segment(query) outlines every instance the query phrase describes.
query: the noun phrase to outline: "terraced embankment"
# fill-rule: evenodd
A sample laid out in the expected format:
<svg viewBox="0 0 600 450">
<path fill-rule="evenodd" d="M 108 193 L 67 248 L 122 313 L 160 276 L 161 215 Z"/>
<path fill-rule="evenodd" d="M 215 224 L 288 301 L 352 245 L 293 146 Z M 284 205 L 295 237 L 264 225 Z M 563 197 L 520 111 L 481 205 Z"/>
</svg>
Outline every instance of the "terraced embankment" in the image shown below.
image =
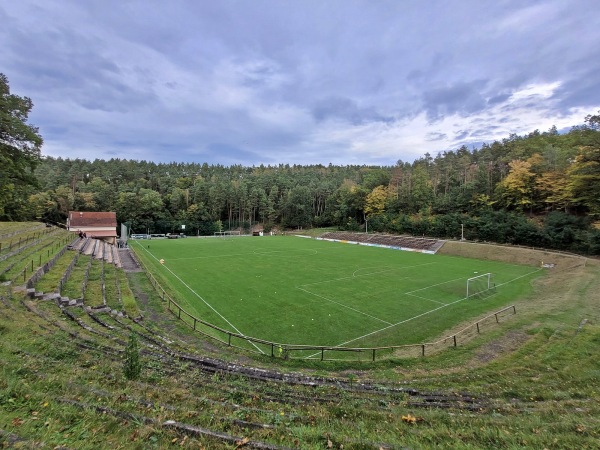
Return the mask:
<svg viewBox="0 0 600 450">
<path fill-rule="evenodd" d="M 518 306 L 523 312 L 471 343 L 426 359 L 393 360 L 372 365 L 254 359 L 211 342 L 201 342 L 167 312 L 160 298 L 151 289 L 143 273 L 133 272 L 126 278 L 110 278 L 122 292 L 132 287 L 143 319 L 122 312 L 118 302 L 106 299 L 116 307 L 96 309 L 86 303 L 86 296 L 71 306 L 41 297 L 30 298 L 4 285 L 0 297 L 0 443 L 7 448 L 208 448 L 338 448 L 596 448 L 600 432 L 598 343 L 600 339 L 597 308 L 600 289 L 600 270 L 594 262 L 539 282 L 538 297 L 525 299 Z M 139 379 L 129 381 L 122 373 L 131 334 L 137 337 L 142 370 Z M 57 264 L 51 272 L 67 267 L 66 262 Z M 62 257 L 73 259 L 75 250 Z"/>
</svg>

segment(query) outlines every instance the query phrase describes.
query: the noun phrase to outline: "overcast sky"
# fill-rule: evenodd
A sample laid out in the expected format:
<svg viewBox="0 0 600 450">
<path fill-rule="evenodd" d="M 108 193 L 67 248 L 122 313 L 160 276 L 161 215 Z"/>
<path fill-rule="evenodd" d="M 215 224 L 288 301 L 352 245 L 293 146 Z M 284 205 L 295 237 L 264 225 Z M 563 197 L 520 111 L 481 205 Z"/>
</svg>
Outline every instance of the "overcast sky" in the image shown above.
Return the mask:
<svg viewBox="0 0 600 450">
<path fill-rule="evenodd" d="M 160 162 L 192 162 L 227 165 L 292 164 L 373 164 L 390 165 L 466 145 L 471 148 L 516 134 L 547 130 L 553 125 L 564 131 L 600 109 L 600 3 L 596 0 L 527 1 L 523 0 L 429 0 L 171 0 L 5 0 L 0 2 L 0 71 L 8 77 L 12 93 L 30 97 L 35 105 L 29 121 L 38 127 L 45 141 L 42 153 L 53 157 L 96 159 L 122 158 Z"/>
</svg>

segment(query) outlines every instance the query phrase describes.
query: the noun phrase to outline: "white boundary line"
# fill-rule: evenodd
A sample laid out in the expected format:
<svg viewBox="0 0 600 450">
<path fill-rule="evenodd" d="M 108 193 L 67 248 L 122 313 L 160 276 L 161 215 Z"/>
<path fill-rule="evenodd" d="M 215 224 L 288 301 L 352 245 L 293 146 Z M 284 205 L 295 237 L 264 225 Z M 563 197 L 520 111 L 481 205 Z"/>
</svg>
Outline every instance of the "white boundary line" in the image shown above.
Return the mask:
<svg viewBox="0 0 600 450">
<path fill-rule="evenodd" d="M 468 299 L 468 297 L 463 298 L 433 309 L 404 320 L 383 328 L 344 342 L 332 347 L 332 348 L 339 347 L 346 345 L 350 343 L 373 335 L 391 328 L 395 326 L 400 325 L 424 316 L 430 314 L 446 307 L 450 306 Z M 515 281 L 521 278 L 525 277 L 543 270 L 544 269 L 540 268 L 536 270 L 517 277 L 496 286 L 501 286 Z M 305 359 L 308 359 L 320 355 L 320 352 L 314 354 L 306 356 Z M 416 293 L 418 291 L 411 291 Z"/>
<path fill-rule="evenodd" d="M 411 266 L 406 266 L 377 271 L 358 275 L 356 273 L 364 268 L 359 268 L 353 272 L 352 276 L 333 279 L 317 282 L 296 286 L 296 288 L 306 293 L 317 297 L 365 316 L 390 325 L 394 325 L 392 323 L 344 304 L 315 293 L 304 288 L 304 286 L 308 286 L 332 282 L 368 276 L 404 269 L 414 268 L 427 265 L 436 264 L 434 263 L 427 263 Z M 406 278 L 405 276 L 400 278 Z"/>
<path fill-rule="evenodd" d="M 388 270 L 383 270 L 376 272 L 372 272 L 364 274 L 355 275 L 357 271 L 362 269 L 358 269 L 350 276 L 349 276 L 321 281 L 299 285 L 295 288 L 302 288 L 302 287 L 339 281 L 368 276 L 403 269 L 407 269 L 419 267 L 434 264 L 436 263 L 426 263 L 410 266 L 404 266 L 396 268 L 392 268 Z M 401 278 L 406 278 L 405 276 Z"/>
<path fill-rule="evenodd" d="M 203 302 L 221 318 L 235 330 L 239 334 L 245 337 L 248 337 L 244 334 L 227 319 L 221 314 L 201 296 L 196 292 L 188 285 L 176 274 L 168 267 L 163 264 L 162 266 L 169 272 L 178 280 L 191 292 Z M 149 254 L 153 258 L 157 261 L 159 259 L 146 249 L 140 244 L 141 248 Z M 260 353 L 265 354 L 254 342 L 249 341 Z"/>
<path fill-rule="evenodd" d="M 371 318 L 382 322 L 387 324 L 392 325 L 392 323 L 371 315 L 351 307 L 335 301 L 302 288 L 303 287 L 297 287 L 297 289 L 298 289 L 309 294 L 325 300 L 358 313 Z"/>
<path fill-rule="evenodd" d="M 424 297 L 409 293 L 403 295 L 408 295 L 416 298 L 431 302 L 436 303 L 442 305 L 443 305 L 447 304 L 436 300 L 434 300 Z"/>
<path fill-rule="evenodd" d="M 182 258 L 171 258 L 170 261 L 188 260 L 205 259 L 220 258 L 244 256 L 250 256 L 261 255 L 270 256 L 274 253 L 285 253 L 282 251 L 251 251 L 253 252 L 238 253 L 232 254 L 228 254 L 209 256 L 198 256 Z M 283 257 L 288 258 L 296 257 L 298 255 L 290 255 L 284 254 Z M 317 250 L 310 249 L 311 253 L 309 254 L 318 254 Z"/>
</svg>

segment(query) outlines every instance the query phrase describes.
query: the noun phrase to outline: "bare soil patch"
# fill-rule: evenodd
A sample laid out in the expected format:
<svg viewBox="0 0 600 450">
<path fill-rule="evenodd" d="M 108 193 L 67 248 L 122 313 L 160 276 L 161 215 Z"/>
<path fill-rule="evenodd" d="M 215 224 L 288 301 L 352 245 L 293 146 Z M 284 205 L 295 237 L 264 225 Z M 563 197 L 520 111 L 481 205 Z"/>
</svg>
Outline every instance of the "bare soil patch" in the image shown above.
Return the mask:
<svg viewBox="0 0 600 450">
<path fill-rule="evenodd" d="M 485 344 L 477 351 L 474 358 L 476 362 L 483 363 L 487 363 L 503 355 L 514 351 L 532 337 L 521 330 L 511 330 L 501 337 Z"/>
</svg>

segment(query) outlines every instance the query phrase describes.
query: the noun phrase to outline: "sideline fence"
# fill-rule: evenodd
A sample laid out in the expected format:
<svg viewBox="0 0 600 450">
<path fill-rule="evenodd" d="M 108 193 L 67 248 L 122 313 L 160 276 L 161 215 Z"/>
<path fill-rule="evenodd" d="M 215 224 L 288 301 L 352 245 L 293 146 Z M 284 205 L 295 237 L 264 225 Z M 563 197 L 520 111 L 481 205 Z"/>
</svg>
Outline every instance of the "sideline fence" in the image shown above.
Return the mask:
<svg viewBox="0 0 600 450">
<path fill-rule="evenodd" d="M 163 301 L 167 301 L 167 309 L 180 320 L 195 331 L 228 346 L 284 359 L 290 358 L 319 360 L 323 361 L 338 360 L 342 355 L 346 356 L 351 355 L 351 359 L 370 362 L 391 357 L 422 357 L 436 353 L 449 347 L 457 347 L 461 341 L 466 342 L 482 332 L 483 328 L 498 324 L 503 317 L 516 314 L 516 308 L 514 304 L 501 309 L 472 323 L 466 327 L 451 334 L 437 341 L 426 343 L 376 347 L 340 347 L 288 344 L 269 341 L 244 335 L 226 330 L 196 317 L 188 312 L 172 298 L 148 269 L 142 258 L 136 258 L 143 268 L 148 279 Z M 345 356 L 344 360 L 350 359 Z"/>
</svg>

